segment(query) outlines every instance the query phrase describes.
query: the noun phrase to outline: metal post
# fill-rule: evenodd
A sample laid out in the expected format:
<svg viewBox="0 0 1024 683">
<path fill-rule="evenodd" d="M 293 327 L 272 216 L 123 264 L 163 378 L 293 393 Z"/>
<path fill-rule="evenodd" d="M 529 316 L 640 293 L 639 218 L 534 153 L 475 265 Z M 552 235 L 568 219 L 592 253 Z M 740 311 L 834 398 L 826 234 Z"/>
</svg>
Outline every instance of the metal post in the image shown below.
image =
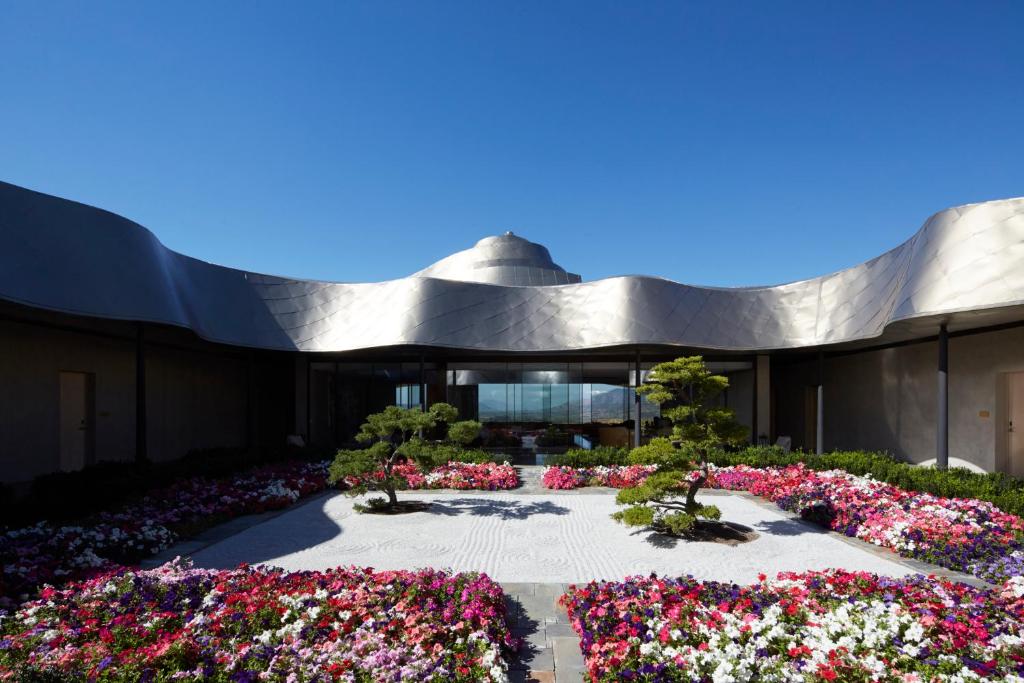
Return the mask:
<svg viewBox="0 0 1024 683">
<path fill-rule="evenodd" d="M 138 323 L 136 329 L 136 376 L 135 387 L 136 419 L 136 462 L 148 462 L 147 410 L 146 391 L 146 366 L 145 359 L 144 328 L 142 324 Z"/>
<path fill-rule="evenodd" d="M 824 448 L 824 398 L 823 389 L 824 367 L 824 357 L 823 352 L 819 351 L 818 356 L 817 406 L 816 413 L 816 453 L 819 455 L 823 454 Z"/>
<path fill-rule="evenodd" d="M 256 422 L 254 414 L 255 410 L 254 386 L 255 382 L 254 377 L 255 376 L 253 352 L 251 350 L 246 352 L 246 446 L 246 450 L 251 451 L 255 446 L 255 441 L 254 434 L 256 427 Z"/>
<path fill-rule="evenodd" d="M 947 327 L 944 322 L 940 326 L 938 343 L 937 431 L 936 452 L 936 468 L 943 470 L 948 469 L 948 334 Z"/>
<path fill-rule="evenodd" d="M 419 388 L 419 402 L 421 410 L 426 411 L 426 388 L 424 382 L 424 358 L 422 354 L 419 355 L 419 374 L 418 378 Z"/>
<path fill-rule="evenodd" d="M 312 392 L 311 385 L 311 363 L 308 357 L 304 358 L 305 363 L 306 379 L 306 445 L 312 445 L 312 426 L 311 403 L 311 396 Z"/>
<path fill-rule="evenodd" d="M 635 386 L 634 395 L 634 402 L 635 406 L 634 413 L 634 447 L 640 447 L 641 443 L 641 427 L 642 423 L 641 406 L 641 395 L 638 390 L 641 385 L 641 375 L 640 352 L 638 347 L 635 357 L 635 367 L 634 382 Z"/>
</svg>

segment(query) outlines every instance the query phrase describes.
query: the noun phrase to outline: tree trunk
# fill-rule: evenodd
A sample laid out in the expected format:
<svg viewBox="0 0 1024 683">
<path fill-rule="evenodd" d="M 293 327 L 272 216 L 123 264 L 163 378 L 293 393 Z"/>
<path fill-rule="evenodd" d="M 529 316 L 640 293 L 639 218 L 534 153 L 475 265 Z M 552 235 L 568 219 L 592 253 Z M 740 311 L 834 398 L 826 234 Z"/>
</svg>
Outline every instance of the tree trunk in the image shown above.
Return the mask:
<svg viewBox="0 0 1024 683">
<path fill-rule="evenodd" d="M 695 510 L 698 506 L 696 500 L 696 496 L 698 492 L 706 482 L 708 478 L 707 462 L 701 462 L 699 469 L 700 474 L 695 480 L 690 483 L 686 498 L 686 506 L 688 511 Z"/>
<path fill-rule="evenodd" d="M 386 460 L 384 466 L 385 482 L 383 488 L 388 498 L 388 505 L 391 509 L 397 507 L 398 503 L 395 487 L 392 481 L 393 471 L 397 454 L 397 450 L 392 452 L 391 456 Z"/>
</svg>

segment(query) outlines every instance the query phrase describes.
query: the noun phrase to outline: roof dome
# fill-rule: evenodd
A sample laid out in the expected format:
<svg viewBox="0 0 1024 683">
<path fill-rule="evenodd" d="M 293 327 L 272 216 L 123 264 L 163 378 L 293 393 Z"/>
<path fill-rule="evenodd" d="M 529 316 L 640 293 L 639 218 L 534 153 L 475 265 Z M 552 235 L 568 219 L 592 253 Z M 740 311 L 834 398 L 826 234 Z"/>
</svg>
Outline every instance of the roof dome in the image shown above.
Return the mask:
<svg viewBox="0 0 1024 683">
<path fill-rule="evenodd" d="M 502 235 L 483 238 L 471 248 L 453 254 L 414 274 L 418 277 L 427 277 L 513 286 L 535 286 L 568 284 L 581 282 L 579 274 L 570 273 L 554 262 L 547 248 L 518 236 L 509 231 Z"/>
</svg>

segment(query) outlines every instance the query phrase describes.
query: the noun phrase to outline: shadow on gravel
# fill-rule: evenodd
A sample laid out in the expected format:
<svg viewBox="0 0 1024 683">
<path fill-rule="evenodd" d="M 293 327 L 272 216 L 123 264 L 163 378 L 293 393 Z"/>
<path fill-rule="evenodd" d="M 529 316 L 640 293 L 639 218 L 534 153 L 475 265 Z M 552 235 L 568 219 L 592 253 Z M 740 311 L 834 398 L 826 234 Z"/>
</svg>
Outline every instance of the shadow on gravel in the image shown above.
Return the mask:
<svg viewBox="0 0 1024 683">
<path fill-rule="evenodd" d="M 808 534 L 828 534 L 833 532 L 826 528 L 808 521 L 793 519 L 778 519 L 758 522 L 756 525 L 756 529 L 761 532 L 769 535 L 782 536 L 796 536 Z"/>
<path fill-rule="evenodd" d="M 734 546 L 745 544 L 758 538 L 760 534 L 750 527 L 732 522 L 704 522 L 692 532 L 684 536 L 676 536 L 642 529 L 635 531 L 630 535 L 646 534 L 645 541 L 656 548 L 669 549 L 675 548 L 680 544 L 700 542 Z"/>
<path fill-rule="evenodd" d="M 467 515 L 485 517 L 498 517 L 502 519 L 521 520 L 537 515 L 564 515 L 569 513 L 569 509 L 549 501 L 533 502 L 505 501 L 496 501 L 491 499 L 466 497 L 464 498 L 450 498 L 442 500 L 435 499 L 432 504 L 424 513 L 451 516 Z"/>
</svg>

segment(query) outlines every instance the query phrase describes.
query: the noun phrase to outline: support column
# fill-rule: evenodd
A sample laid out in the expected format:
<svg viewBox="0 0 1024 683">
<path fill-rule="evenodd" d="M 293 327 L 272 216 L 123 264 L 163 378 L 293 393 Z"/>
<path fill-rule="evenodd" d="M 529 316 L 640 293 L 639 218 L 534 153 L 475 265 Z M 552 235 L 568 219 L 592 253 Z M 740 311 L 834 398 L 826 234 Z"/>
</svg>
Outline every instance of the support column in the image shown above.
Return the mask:
<svg viewBox="0 0 1024 683">
<path fill-rule="evenodd" d="M 252 350 L 246 352 L 246 433 L 245 442 L 247 451 L 252 451 L 255 447 L 258 440 L 257 436 L 256 399 L 256 390 L 255 386 L 256 380 L 255 364 Z"/>
<path fill-rule="evenodd" d="M 148 451 L 146 383 L 146 372 L 144 328 L 141 322 L 136 325 L 136 355 L 135 397 L 136 417 L 135 433 L 136 439 L 136 452 L 135 456 L 136 462 L 148 462 Z"/>
<path fill-rule="evenodd" d="M 641 431 L 642 419 L 641 412 L 641 395 L 638 389 L 641 385 L 641 375 L 640 352 L 637 348 L 635 357 L 634 374 L 634 447 L 639 447 L 641 444 Z"/>
<path fill-rule="evenodd" d="M 771 439 L 771 412 L 770 359 L 769 355 L 757 355 L 756 360 L 755 380 L 756 394 L 755 442 L 760 444 L 762 436 L 770 443 Z"/>
<path fill-rule="evenodd" d="M 937 421 L 936 458 L 936 468 L 943 470 L 948 469 L 948 334 L 947 327 L 944 322 L 940 327 L 938 341 Z"/>
<path fill-rule="evenodd" d="M 295 354 L 293 367 L 294 403 L 294 412 L 292 428 L 292 435 L 302 435 L 304 442 L 308 443 L 309 439 L 307 417 L 309 396 L 307 388 L 307 369 L 308 363 L 305 357 L 300 354 Z"/>
<path fill-rule="evenodd" d="M 816 453 L 820 456 L 824 451 L 824 397 L 823 390 L 824 368 L 824 357 L 823 352 L 819 351 L 818 356 L 817 402 L 816 415 Z"/>
<path fill-rule="evenodd" d="M 420 354 L 419 359 L 418 384 L 419 388 L 419 406 L 422 411 L 426 411 L 427 406 L 426 393 L 426 387 L 424 381 L 424 358 L 422 354 Z"/>
<path fill-rule="evenodd" d="M 312 423 L 311 402 L 312 398 L 311 375 L 311 362 L 307 356 L 305 364 L 305 406 L 306 444 L 311 445 L 313 441 L 312 438 Z M 371 367 L 371 375 L 372 373 L 372 365 Z"/>
</svg>

